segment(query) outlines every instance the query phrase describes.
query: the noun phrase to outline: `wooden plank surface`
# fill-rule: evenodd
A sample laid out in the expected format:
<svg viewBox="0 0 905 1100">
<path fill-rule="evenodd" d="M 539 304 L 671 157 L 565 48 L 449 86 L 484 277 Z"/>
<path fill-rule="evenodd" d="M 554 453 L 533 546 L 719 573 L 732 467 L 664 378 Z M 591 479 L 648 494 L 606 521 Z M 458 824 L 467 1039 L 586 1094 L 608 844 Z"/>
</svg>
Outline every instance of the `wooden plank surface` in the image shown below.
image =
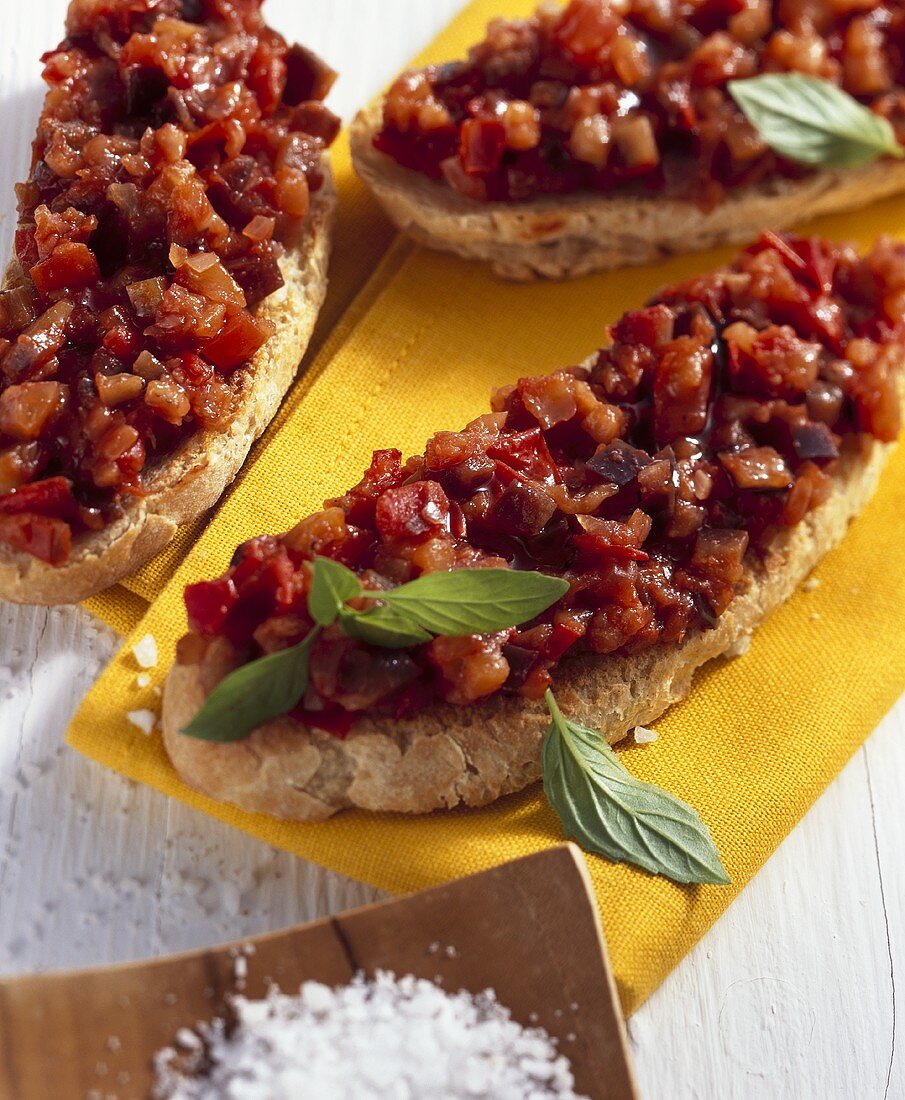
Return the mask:
<svg viewBox="0 0 905 1100">
<path fill-rule="evenodd" d="M 897 1098 L 905 1096 L 905 1040 L 902 1007 L 905 972 L 905 707 L 901 702 L 782 848 L 700 945 L 628 1024 L 642 1096 L 648 1100 Z M 272 930 L 375 900 L 378 893 L 262 845 L 81 760 L 63 746 L 63 730 L 77 701 L 115 647 L 111 634 L 80 611 L 21 609 L 0 604 L 0 974 L 93 965 L 183 950 Z M 267 0 L 272 22 L 316 47 L 344 73 L 334 98 L 345 113 L 370 95 L 451 16 L 461 0 Z M 23 172 L 40 101 L 38 55 L 60 38 L 65 0 L 5 1 L 0 90 L 0 247 L 6 254 L 15 222 L 12 184 Z"/>
</svg>

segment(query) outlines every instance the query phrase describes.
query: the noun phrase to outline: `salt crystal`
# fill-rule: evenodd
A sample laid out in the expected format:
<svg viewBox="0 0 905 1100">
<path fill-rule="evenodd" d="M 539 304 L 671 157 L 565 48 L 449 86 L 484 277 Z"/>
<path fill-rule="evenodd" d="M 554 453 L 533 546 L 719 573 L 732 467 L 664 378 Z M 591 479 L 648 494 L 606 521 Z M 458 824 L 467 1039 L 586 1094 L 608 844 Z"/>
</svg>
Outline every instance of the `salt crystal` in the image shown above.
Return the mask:
<svg viewBox="0 0 905 1100">
<path fill-rule="evenodd" d="M 522 1028 L 489 990 L 477 995 L 463 991 L 451 995 L 425 979 L 379 972 L 371 982 L 359 976 L 349 984 L 334 989 L 316 982 L 305 982 L 296 996 L 273 991 L 263 1001 L 237 996 L 230 998 L 230 1028 L 222 1018 L 198 1026 L 196 1037 L 204 1052 L 203 1065 L 169 1047 L 156 1054 L 154 1097 L 158 1100 L 212 1100 L 241 1095 L 242 1100 L 294 1100 L 299 1096 L 329 1097 L 333 1100 L 378 1100 L 390 1096 L 515 1100 L 552 1098 L 578 1100 L 568 1059 L 557 1052 L 554 1042 L 543 1028 Z"/>
<path fill-rule="evenodd" d="M 634 730 L 634 739 L 637 744 L 648 744 L 657 740 L 659 736 L 657 731 L 640 726 L 636 726 Z"/>
<path fill-rule="evenodd" d="M 155 667 L 158 661 L 157 643 L 153 635 L 149 633 L 140 639 L 132 648 L 132 652 L 138 665 L 143 669 L 147 669 Z"/>
<path fill-rule="evenodd" d="M 111 1052 L 116 1052 L 120 1050 L 121 1044 L 119 1037 L 115 1035 L 110 1035 L 106 1042 L 107 1049 Z"/>
<path fill-rule="evenodd" d="M 183 1050 L 200 1050 L 202 1047 L 202 1042 L 197 1033 L 188 1028 L 183 1027 L 177 1031 L 174 1042 Z"/>
<path fill-rule="evenodd" d="M 153 711 L 146 709 L 140 709 L 128 712 L 126 716 L 128 721 L 146 735 L 151 733 L 156 723 L 156 716 Z"/>
<path fill-rule="evenodd" d="M 136 686 L 142 689 L 147 687 L 150 685 L 151 679 L 150 675 L 146 672 L 141 672 L 136 678 Z"/>
<path fill-rule="evenodd" d="M 244 987 L 248 972 L 248 966 L 246 956 L 243 954 L 238 956 L 235 960 L 233 968 L 235 981 L 240 987 Z"/>
<path fill-rule="evenodd" d="M 818 612 L 812 612 L 810 615 L 810 621 L 819 621 L 821 617 Z"/>
<path fill-rule="evenodd" d="M 810 592 L 819 587 L 821 582 L 819 578 L 812 576 L 807 579 L 802 586 L 803 591 Z"/>
</svg>

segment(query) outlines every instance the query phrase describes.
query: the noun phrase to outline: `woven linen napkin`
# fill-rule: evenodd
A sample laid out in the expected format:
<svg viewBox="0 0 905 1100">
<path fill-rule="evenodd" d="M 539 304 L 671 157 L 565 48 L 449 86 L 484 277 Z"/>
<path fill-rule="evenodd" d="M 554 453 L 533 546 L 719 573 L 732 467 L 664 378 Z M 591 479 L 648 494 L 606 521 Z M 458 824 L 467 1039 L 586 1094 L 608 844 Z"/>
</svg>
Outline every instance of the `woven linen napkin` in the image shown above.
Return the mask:
<svg viewBox="0 0 905 1100">
<path fill-rule="evenodd" d="M 657 287 L 726 260 L 726 251 L 673 259 L 658 266 L 592 277 L 569 284 L 511 285 L 496 281 L 482 267 L 415 248 L 393 236 L 349 175 L 348 153 L 341 147 L 335 156 L 344 208 L 327 334 L 273 426 L 206 529 L 196 524 L 163 556 L 121 588 L 91 605 L 131 636 L 79 709 L 69 732 L 69 743 L 86 755 L 280 848 L 396 894 L 430 886 L 548 846 L 561 840 L 560 826 L 537 786 L 480 811 L 456 811 L 419 818 L 349 812 L 320 825 L 301 825 L 245 813 L 201 797 L 182 784 L 169 764 L 157 731 L 146 737 L 125 719 L 128 711 L 159 706 L 158 694 L 186 621 L 180 595 L 186 583 L 221 573 L 238 543 L 254 534 L 281 530 L 357 480 L 377 446 L 419 451 L 433 430 L 458 428 L 485 409 L 492 386 L 578 361 L 601 344 L 605 323 L 644 301 Z M 730 662 L 715 662 L 699 675 L 693 695 L 658 722 L 659 741 L 625 749 L 622 757 L 633 774 L 671 790 L 697 808 L 710 827 L 732 879 L 731 887 L 683 887 L 592 856 L 589 861 L 624 1009 L 632 1011 L 694 944 L 760 867 L 892 705 L 905 683 L 905 548 L 901 538 L 905 499 L 905 452 L 892 458 L 877 496 L 818 570 L 821 586 L 800 592 L 759 630 L 747 655 Z M 881 231 L 905 236 L 905 209 L 889 201 L 858 214 L 824 220 L 814 230 L 867 243 Z M 478 0 L 425 55 L 435 59 L 460 55 L 491 14 L 527 12 L 531 4 Z M 161 660 L 149 686 L 140 689 L 131 646 L 149 632 L 157 641 Z"/>
</svg>

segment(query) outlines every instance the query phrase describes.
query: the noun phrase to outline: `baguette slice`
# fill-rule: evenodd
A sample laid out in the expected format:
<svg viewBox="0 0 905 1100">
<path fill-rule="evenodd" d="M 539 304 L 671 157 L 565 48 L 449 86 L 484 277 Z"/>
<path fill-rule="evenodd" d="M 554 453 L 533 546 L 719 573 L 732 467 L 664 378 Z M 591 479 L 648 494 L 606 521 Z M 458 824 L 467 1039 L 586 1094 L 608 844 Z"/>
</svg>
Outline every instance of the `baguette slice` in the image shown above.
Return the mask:
<svg viewBox="0 0 905 1100">
<path fill-rule="evenodd" d="M 544 704 L 503 695 L 469 708 L 442 704 L 405 720 L 360 717 L 344 740 L 286 717 L 265 723 L 245 740 L 230 744 L 209 743 L 180 734 L 206 698 L 196 665 L 173 666 L 163 699 L 163 736 L 169 757 L 183 779 L 201 793 L 250 811 L 301 821 L 320 821 L 345 808 L 420 813 L 457 806 L 482 806 L 540 779 L 540 748 L 549 720 Z M 565 660 L 557 673 L 556 694 L 566 713 L 600 731 L 611 744 L 620 741 L 635 725 L 647 725 L 690 692 L 695 671 L 712 658 L 728 654 L 796 590 L 827 551 L 837 543 L 871 497 L 892 444 L 883 444 L 867 437 L 850 437 L 840 457 L 832 497 L 779 537 L 766 559 L 747 574 L 746 584 L 712 630 L 694 630 L 681 645 L 660 645 L 632 656 L 582 656 Z"/>
<path fill-rule="evenodd" d="M 381 124 L 383 105 L 379 103 L 358 114 L 350 130 L 353 166 L 397 227 L 421 244 L 467 258 L 487 262 L 499 277 L 520 281 L 575 278 L 595 272 L 653 263 L 666 256 L 750 241 L 766 226 L 781 230 L 821 215 L 858 208 L 905 190 L 905 161 L 883 160 L 859 169 L 823 169 L 798 180 L 777 178 L 731 192 L 713 211 L 704 212 L 691 201 L 651 196 L 608 195 L 586 192 L 565 196 L 551 196 L 525 203 L 478 203 L 418 172 L 403 167 L 372 145 Z"/>
<path fill-rule="evenodd" d="M 303 357 L 325 295 L 336 194 L 326 157 L 324 185 L 316 192 L 299 243 L 285 253 L 279 263 L 286 285 L 262 302 L 255 313 L 276 323 L 276 331 L 240 373 L 240 402 L 236 418 L 225 432 L 200 432 L 192 436 L 146 476 L 147 496 L 127 499 L 120 517 L 101 531 L 77 535 L 68 561 L 56 567 L 0 543 L 0 600 L 33 604 L 75 603 L 116 583 L 152 558 L 171 540 L 180 524 L 191 521 L 213 506 L 242 467 L 251 446 L 274 417 Z"/>
</svg>

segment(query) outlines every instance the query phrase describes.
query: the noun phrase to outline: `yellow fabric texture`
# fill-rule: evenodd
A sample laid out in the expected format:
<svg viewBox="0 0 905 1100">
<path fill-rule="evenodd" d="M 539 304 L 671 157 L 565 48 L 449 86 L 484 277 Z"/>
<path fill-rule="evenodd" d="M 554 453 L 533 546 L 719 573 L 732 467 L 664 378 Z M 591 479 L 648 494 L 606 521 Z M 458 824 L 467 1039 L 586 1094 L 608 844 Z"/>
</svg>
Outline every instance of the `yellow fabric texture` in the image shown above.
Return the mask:
<svg viewBox="0 0 905 1100">
<path fill-rule="evenodd" d="M 396 242 L 352 177 L 345 148 L 335 155 L 344 205 L 328 320 L 333 324 L 362 283 L 364 288 L 326 339 L 264 440 L 206 529 L 191 527 L 168 553 L 92 607 L 131 636 L 79 709 L 70 729 L 69 742 L 82 753 L 280 848 L 391 892 L 407 892 L 457 877 L 554 844 L 562 838 L 559 824 L 537 787 L 481 811 L 457 811 L 421 818 L 353 812 L 314 827 L 251 815 L 201 797 L 182 784 L 168 763 L 159 735 L 145 736 L 126 721 L 126 711 L 159 705 L 157 695 L 186 622 L 180 595 L 186 583 L 221 573 L 238 543 L 254 534 L 281 530 L 357 480 L 375 447 L 420 451 L 433 430 L 460 427 L 485 409 L 493 386 L 578 361 L 601 343 L 605 323 L 644 301 L 659 286 L 723 262 L 726 251 L 678 258 L 654 267 L 592 277 L 570 284 L 510 285 L 497 282 L 482 268 Z M 798 594 L 760 629 L 746 657 L 713 665 L 700 675 L 692 696 L 657 723 L 659 741 L 625 749 L 622 758 L 634 775 L 663 786 L 696 806 L 710 827 L 732 879 L 731 887 L 682 887 L 591 856 L 589 860 L 623 1006 L 632 1011 L 694 944 L 756 872 L 891 706 L 905 682 L 905 560 L 901 520 L 905 510 L 905 452 L 893 457 L 876 498 L 818 570 L 821 586 Z M 905 235 L 905 212 L 897 201 L 858 214 L 826 220 L 813 229 L 866 244 L 881 231 Z M 529 4 L 478 0 L 427 53 L 434 60 L 460 55 L 491 14 L 525 12 Z M 157 639 L 161 658 L 151 687 L 140 689 L 131 644 L 149 632 Z"/>
</svg>

